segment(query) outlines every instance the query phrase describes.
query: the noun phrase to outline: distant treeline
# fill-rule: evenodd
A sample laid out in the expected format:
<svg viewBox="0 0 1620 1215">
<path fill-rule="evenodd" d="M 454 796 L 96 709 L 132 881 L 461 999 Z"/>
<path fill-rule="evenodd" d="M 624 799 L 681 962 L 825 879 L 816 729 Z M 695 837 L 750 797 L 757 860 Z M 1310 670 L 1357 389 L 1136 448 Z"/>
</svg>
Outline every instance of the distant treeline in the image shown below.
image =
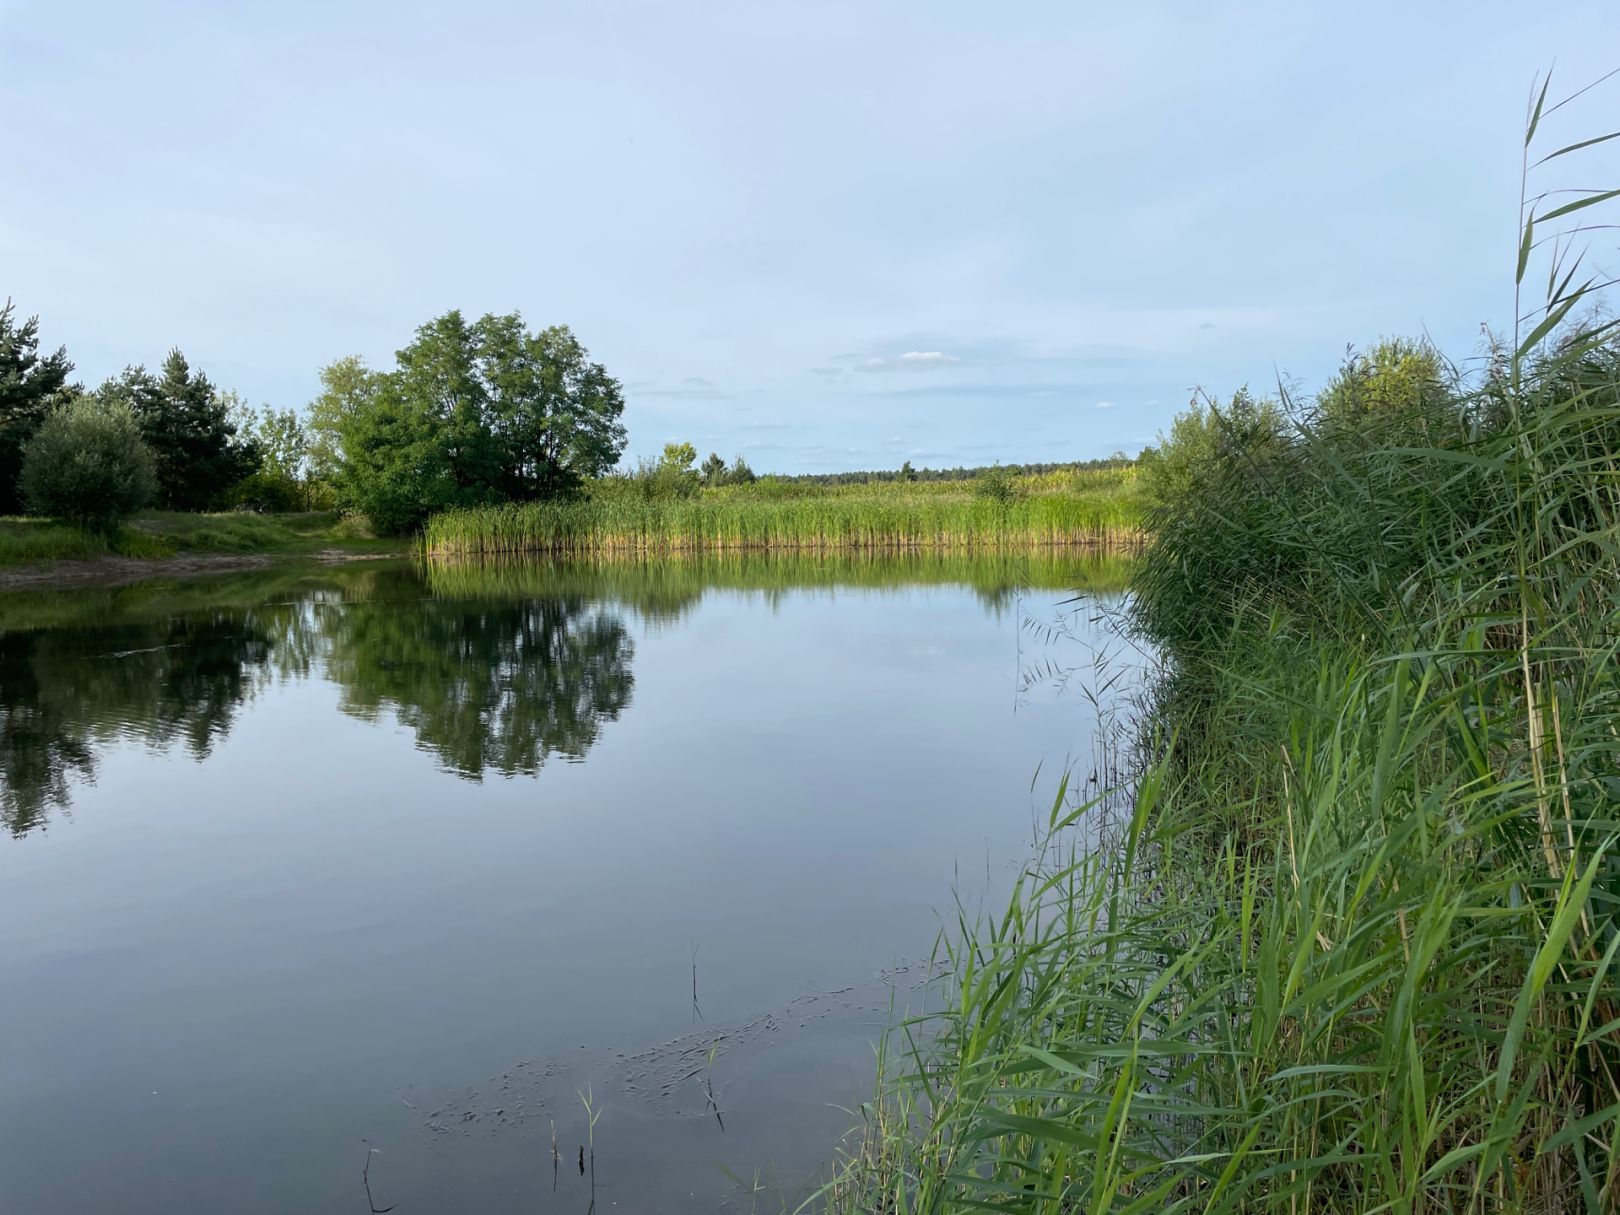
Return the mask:
<svg viewBox="0 0 1620 1215">
<path fill-rule="evenodd" d="M 927 482 L 975 480 L 998 469 L 1014 475 L 1027 476 L 1075 471 L 1091 471 L 1125 467 L 1134 463 L 1134 458 L 1123 452 L 1116 452 L 1108 457 L 1084 460 L 944 468 L 914 468 L 908 460 L 896 470 L 864 470 L 830 473 L 772 474 L 774 480 L 803 484 L 840 485 L 910 481 Z"/>
</svg>

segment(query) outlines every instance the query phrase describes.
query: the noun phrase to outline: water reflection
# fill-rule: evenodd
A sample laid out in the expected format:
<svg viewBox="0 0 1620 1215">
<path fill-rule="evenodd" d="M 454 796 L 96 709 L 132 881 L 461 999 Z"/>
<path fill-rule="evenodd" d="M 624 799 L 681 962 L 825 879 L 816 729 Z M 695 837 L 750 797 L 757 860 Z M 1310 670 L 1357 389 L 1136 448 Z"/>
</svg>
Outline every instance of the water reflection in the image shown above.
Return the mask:
<svg viewBox="0 0 1620 1215">
<path fill-rule="evenodd" d="M 767 553 L 744 551 L 704 554 L 670 554 L 651 561 L 536 557 L 528 560 L 434 561 L 425 568 L 428 584 L 437 595 L 489 595 L 578 594 L 613 600 L 649 624 L 674 624 L 686 616 L 707 594 L 717 592 L 756 593 L 774 606 L 785 594 L 809 591 L 891 591 L 903 586 L 932 585 L 967 586 L 994 617 L 1009 611 L 1019 595 L 1033 588 L 1118 592 L 1127 585 L 1132 557 L 1127 553 L 1050 549 L 1016 553 L 923 549 L 898 552 L 843 550 L 820 553 Z"/>
<path fill-rule="evenodd" d="M 264 675 L 274 636 L 250 616 L 204 615 L 126 623 L 93 630 L 46 630 L 0 635 L 0 819 L 14 835 L 41 825 L 51 808 L 67 809 L 73 779 L 94 780 L 97 748 L 117 739 L 135 739 L 162 751 L 178 745 L 200 762 L 229 730 L 237 709 Z"/>
<path fill-rule="evenodd" d="M 969 585 L 989 613 L 1000 616 L 1027 587 L 1116 590 L 1126 581 L 1126 558 L 1068 553 L 963 555 L 931 553 L 786 557 L 743 554 L 641 563 L 536 561 L 516 564 L 383 565 L 265 573 L 90 592 L 16 594 L 0 597 L 0 820 L 13 835 L 27 834 L 70 805 L 75 784 L 96 779 L 98 751 L 129 740 L 203 761 L 231 727 L 243 705 L 268 683 L 322 678 L 338 686 L 342 711 L 367 722 L 393 716 L 449 771 L 468 779 L 535 775 L 552 756 L 579 761 L 632 702 L 635 646 L 627 620 L 648 628 L 675 627 L 707 593 L 757 593 L 773 605 L 791 591 L 880 590 L 917 584 Z"/>
<path fill-rule="evenodd" d="M 534 774 L 551 755 L 580 760 L 598 739 L 604 722 L 615 721 L 631 700 L 634 645 L 619 615 L 573 594 L 544 598 L 475 597 L 425 600 L 404 611 L 399 603 L 382 600 L 358 603 L 326 616 L 326 674 L 343 688 L 343 711 L 373 721 L 386 709 L 416 733 L 418 746 L 434 753 L 448 770 L 477 781 L 488 771 L 507 776 Z"/>
</svg>

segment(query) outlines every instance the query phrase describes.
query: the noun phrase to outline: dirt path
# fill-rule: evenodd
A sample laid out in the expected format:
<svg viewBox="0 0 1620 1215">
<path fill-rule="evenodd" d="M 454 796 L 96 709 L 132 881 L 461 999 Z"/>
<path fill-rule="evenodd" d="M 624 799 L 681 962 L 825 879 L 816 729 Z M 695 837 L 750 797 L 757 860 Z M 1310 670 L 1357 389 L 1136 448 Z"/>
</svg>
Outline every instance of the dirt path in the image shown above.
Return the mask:
<svg viewBox="0 0 1620 1215">
<path fill-rule="evenodd" d="M 16 590 L 60 590 L 121 586 L 151 578 L 190 577 L 267 569 L 274 565 L 301 562 L 328 564 L 395 558 L 401 553 L 357 553 L 339 549 L 326 549 L 313 553 L 287 555 L 247 554 L 180 554 L 172 557 L 149 559 L 113 556 L 59 561 L 0 570 L 0 592 Z"/>
</svg>

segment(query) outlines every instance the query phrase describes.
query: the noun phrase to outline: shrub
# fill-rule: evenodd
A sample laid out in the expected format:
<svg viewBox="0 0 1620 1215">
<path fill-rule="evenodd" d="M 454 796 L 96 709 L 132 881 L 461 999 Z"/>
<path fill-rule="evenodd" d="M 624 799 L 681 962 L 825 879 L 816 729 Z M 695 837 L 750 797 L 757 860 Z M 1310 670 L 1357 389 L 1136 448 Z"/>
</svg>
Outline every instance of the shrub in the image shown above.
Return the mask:
<svg viewBox="0 0 1620 1215">
<path fill-rule="evenodd" d="M 658 462 L 651 472 L 652 491 L 648 496 L 654 500 L 671 500 L 697 497 L 700 486 L 700 473 L 693 467 L 697 457 L 695 448 L 689 443 L 666 443 Z"/>
<path fill-rule="evenodd" d="M 1010 469 L 997 465 L 983 471 L 974 479 L 973 490 L 976 495 L 994 502 L 1003 507 L 1009 507 L 1021 494 L 1021 490 L 1016 481 L 1015 475 Z"/>
<path fill-rule="evenodd" d="M 128 405 L 79 396 L 50 415 L 25 447 L 21 483 L 23 497 L 31 512 L 65 519 L 92 530 L 111 533 L 121 520 L 151 502 L 157 487 L 154 456 L 142 438 L 139 421 Z"/>
<path fill-rule="evenodd" d="M 233 486 L 227 497 L 228 505 L 234 508 L 261 512 L 284 513 L 303 509 L 304 497 L 300 483 L 292 477 L 270 471 L 262 471 L 248 476 Z"/>
<path fill-rule="evenodd" d="M 697 498 L 701 485 L 702 474 L 691 466 L 696 458 L 695 449 L 689 443 L 667 443 L 658 462 L 642 458 L 633 470 L 609 473 L 587 483 L 587 496 L 593 500 L 608 502 L 669 502 Z"/>
</svg>

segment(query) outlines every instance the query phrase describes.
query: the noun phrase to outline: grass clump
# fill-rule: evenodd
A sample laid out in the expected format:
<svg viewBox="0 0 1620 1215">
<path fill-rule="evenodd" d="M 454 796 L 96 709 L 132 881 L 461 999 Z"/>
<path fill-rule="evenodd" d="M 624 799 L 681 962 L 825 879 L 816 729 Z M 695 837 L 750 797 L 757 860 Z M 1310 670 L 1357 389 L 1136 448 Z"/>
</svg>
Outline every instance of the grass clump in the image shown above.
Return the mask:
<svg viewBox="0 0 1620 1215">
<path fill-rule="evenodd" d="M 897 1031 L 864 1134 L 818 1202 L 833 1211 L 1596 1212 L 1620 1209 L 1620 476 L 1620 343 L 1611 323 L 1568 323 L 1592 291 L 1555 252 L 1546 294 L 1474 377 L 1429 374 L 1441 365 L 1413 344 L 1373 352 L 1314 402 L 1206 401 L 1146 463 L 1145 480 L 1163 479 L 1135 582 L 1135 626 L 1160 647 L 1167 665 L 1138 742 L 1141 761 L 1111 820 L 1108 800 L 1054 807 L 1051 841 L 998 916 L 961 920 L 943 943 L 945 1010 Z M 1526 218 L 1521 284 L 1536 240 L 1572 211 L 1567 193 Z M 1083 849 L 1073 829 L 1100 816 L 1102 846 Z"/>
</svg>

